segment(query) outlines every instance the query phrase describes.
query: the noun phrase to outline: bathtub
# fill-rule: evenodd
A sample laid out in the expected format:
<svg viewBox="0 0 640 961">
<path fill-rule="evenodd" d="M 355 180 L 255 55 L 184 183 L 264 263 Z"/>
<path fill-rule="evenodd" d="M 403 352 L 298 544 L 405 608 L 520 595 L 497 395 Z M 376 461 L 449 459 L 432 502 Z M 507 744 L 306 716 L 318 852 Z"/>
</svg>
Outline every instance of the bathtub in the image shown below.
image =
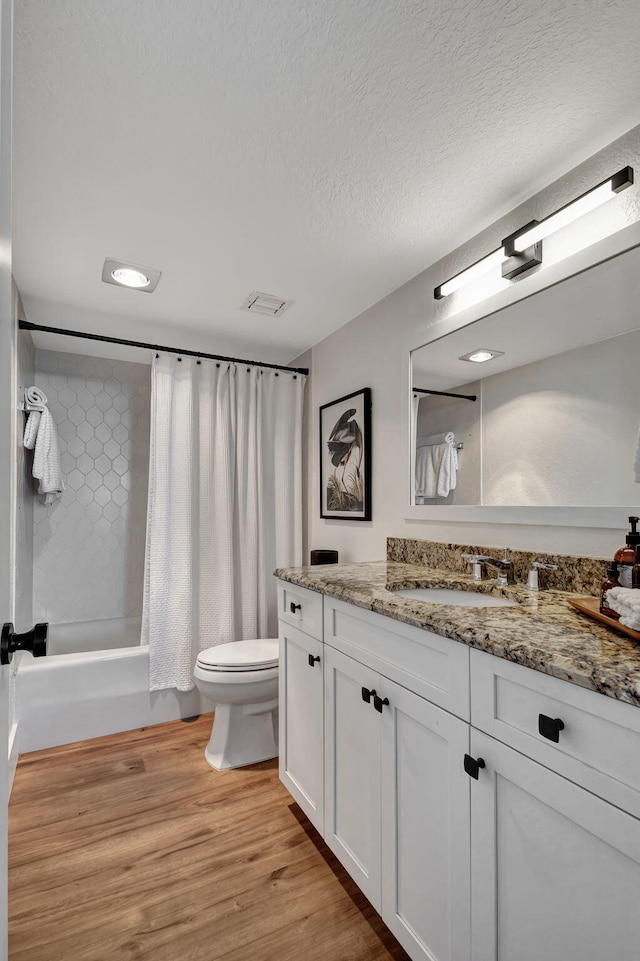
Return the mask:
<svg viewBox="0 0 640 961">
<path fill-rule="evenodd" d="M 180 719 L 212 711 L 212 705 L 195 689 L 189 692 L 170 690 L 150 693 L 148 689 L 149 654 L 147 645 L 140 645 L 140 617 L 58 625 L 50 625 L 47 657 L 34 658 L 27 652 L 15 656 L 16 714 L 18 752 L 22 753 Z"/>
</svg>

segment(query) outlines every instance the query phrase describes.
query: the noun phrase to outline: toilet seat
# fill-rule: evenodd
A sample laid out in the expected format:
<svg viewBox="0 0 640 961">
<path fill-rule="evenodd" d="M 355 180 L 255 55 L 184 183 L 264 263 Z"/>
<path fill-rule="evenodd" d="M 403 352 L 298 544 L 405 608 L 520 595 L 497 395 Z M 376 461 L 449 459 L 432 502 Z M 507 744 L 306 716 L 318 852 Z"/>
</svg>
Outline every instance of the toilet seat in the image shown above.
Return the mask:
<svg viewBox="0 0 640 961">
<path fill-rule="evenodd" d="M 257 639 L 228 643 L 212 647 L 203 651 L 198 655 L 196 664 L 202 671 L 221 672 L 241 672 L 264 671 L 278 666 L 279 653 L 278 639 Z"/>
</svg>

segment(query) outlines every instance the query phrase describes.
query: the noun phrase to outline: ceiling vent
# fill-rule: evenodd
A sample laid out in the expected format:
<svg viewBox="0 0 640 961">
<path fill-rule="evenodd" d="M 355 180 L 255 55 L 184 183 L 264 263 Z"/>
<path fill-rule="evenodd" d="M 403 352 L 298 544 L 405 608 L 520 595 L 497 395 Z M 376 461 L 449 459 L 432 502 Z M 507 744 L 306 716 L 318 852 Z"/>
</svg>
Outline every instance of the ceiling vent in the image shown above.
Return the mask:
<svg viewBox="0 0 640 961">
<path fill-rule="evenodd" d="M 276 296 L 254 291 L 246 299 L 241 306 L 241 309 L 273 317 L 278 316 L 285 312 L 294 302 L 293 300 L 286 300 Z"/>
</svg>

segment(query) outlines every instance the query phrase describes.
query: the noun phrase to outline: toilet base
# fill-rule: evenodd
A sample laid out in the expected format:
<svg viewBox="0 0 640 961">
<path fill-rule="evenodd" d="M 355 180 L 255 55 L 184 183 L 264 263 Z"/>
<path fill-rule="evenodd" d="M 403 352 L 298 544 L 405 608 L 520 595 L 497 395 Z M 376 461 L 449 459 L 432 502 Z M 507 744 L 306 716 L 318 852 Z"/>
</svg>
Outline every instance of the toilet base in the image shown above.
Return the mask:
<svg viewBox="0 0 640 961">
<path fill-rule="evenodd" d="M 217 704 L 215 710 L 213 728 L 205 753 L 206 762 L 216 770 L 223 770 L 245 766 L 278 757 L 278 711 L 277 700 L 260 704 L 233 705 L 229 704 Z"/>
</svg>

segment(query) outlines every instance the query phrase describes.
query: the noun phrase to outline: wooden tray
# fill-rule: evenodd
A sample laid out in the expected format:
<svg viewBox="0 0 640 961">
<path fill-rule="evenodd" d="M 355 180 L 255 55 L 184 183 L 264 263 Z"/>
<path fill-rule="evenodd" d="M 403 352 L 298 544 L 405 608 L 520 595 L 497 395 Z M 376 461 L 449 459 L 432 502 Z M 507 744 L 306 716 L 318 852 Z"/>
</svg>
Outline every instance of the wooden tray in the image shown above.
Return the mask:
<svg viewBox="0 0 640 961">
<path fill-rule="evenodd" d="M 603 614 L 599 611 L 599 606 L 600 602 L 598 598 L 590 597 L 581 597 L 574 599 L 568 599 L 568 603 L 577 610 L 596 620 L 597 620 L 635 640 L 640 640 L 640 632 L 636 631 L 621 624 L 618 620 Z"/>
</svg>

